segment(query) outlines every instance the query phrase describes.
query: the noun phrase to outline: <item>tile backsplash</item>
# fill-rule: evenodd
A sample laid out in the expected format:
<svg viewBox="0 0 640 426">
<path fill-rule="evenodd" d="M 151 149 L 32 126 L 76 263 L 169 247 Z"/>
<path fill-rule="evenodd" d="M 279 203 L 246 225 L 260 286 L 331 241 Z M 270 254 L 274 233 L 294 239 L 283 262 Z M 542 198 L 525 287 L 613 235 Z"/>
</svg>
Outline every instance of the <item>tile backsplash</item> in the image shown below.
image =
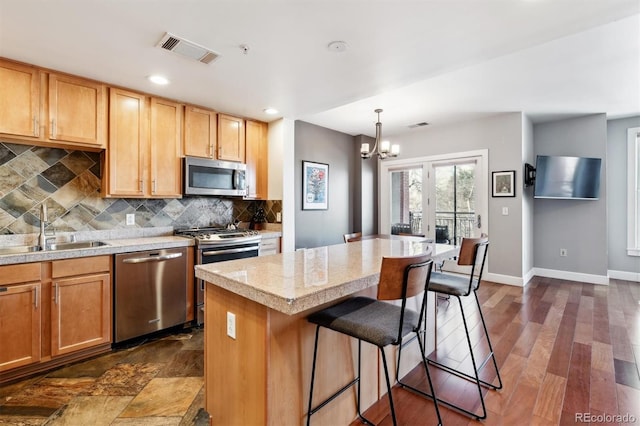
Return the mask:
<svg viewBox="0 0 640 426">
<path fill-rule="evenodd" d="M 282 210 L 281 200 L 253 201 L 207 197 L 187 197 L 180 199 L 130 199 L 102 198 L 100 194 L 101 178 L 99 153 L 31 146 L 0 142 L 0 235 L 38 233 L 40 224 L 39 213 L 41 204 L 46 203 L 48 210 L 48 231 L 63 232 L 159 227 L 223 226 L 236 219 L 247 223 L 260 206 L 266 211 L 268 222 L 276 222 L 276 213 Z M 135 213 L 135 226 L 126 226 L 125 220 L 128 213 Z"/>
</svg>

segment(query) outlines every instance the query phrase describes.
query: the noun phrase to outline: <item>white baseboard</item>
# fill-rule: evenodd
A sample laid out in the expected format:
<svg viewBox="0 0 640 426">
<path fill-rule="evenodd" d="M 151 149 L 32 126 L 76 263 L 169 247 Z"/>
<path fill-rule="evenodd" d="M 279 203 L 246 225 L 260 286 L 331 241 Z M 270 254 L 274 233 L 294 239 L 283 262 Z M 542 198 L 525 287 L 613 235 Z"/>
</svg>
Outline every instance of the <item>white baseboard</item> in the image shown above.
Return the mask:
<svg viewBox="0 0 640 426">
<path fill-rule="evenodd" d="M 525 282 L 521 277 L 511 276 L 486 272 L 483 275 L 483 280 L 494 282 L 496 283 L 510 285 L 519 287 L 523 287 Z"/>
<path fill-rule="evenodd" d="M 640 272 L 618 271 L 612 270 L 608 270 L 608 274 L 610 278 L 623 280 L 630 281 L 640 282 Z"/>
<path fill-rule="evenodd" d="M 565 271 L 540 268 L 533 268 L 533 274 L 538 276 L 582 282 L 604 285 L 609 285 L 609 276 L 604 276 L 589 274 Z"/>
</svg>

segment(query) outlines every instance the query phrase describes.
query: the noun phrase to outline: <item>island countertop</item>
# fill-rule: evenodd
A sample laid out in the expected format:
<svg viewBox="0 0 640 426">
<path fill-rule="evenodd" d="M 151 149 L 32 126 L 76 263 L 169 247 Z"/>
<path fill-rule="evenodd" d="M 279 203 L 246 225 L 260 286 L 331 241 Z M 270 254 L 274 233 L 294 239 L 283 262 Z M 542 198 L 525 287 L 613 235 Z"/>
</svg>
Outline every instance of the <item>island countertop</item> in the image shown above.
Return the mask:
<svg viewBox="0 0 640 426">
<path fill-rule="evenodd" d="M 267 256 L 242 259 L 196 266 L 196 277 L 243 297 L 288 315 L 293 315 L 355 293 L 378 284 L 381 261 L 383 256 L 407 256 L 420 254 L 431 248 L 433 260 L 440 261 L 455 255 L 458 249 L 451 245 L 429 243 L 415 238 L 401 239 L 390 239 L 375 238 L 360 241 Z"/>
</svg>

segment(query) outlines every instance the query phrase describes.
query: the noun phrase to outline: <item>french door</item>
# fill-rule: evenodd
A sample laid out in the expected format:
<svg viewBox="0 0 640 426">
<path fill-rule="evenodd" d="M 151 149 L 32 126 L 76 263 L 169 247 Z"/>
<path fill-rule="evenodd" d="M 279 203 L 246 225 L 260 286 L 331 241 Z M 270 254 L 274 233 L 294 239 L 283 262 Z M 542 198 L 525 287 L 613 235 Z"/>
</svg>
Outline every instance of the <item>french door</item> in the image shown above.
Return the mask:
<svg viewBox="0 0 640 426">
<path fill-rule="evenodd" d="M 381 162 L 379 228 L 381 233 L 422 235 L 433 239 L 438 243 L 458 245 L 462 238 L 477 236 L 488 231 L 486 218 L 488 186 L 487 169 L 487 150 L 477 151 L 412 159 Z"/>
</svg>

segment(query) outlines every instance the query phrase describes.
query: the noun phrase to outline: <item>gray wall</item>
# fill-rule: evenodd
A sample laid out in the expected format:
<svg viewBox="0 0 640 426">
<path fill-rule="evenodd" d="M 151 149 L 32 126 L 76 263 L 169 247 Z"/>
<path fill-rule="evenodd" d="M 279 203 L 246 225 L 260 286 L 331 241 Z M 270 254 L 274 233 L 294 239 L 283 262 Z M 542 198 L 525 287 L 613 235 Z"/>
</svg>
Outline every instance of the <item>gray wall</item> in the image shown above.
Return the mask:
<svg viewBox="0 0 640 426">
<path fill-rule="evenodd" d="M 355 176 L 356 190 L 353 195 L 354 199 L 354 215 L 352 227 L 352 232 L 361 232 L 365 235 L 378 234 L 378 161 L 374 158 L 363 160 L 360 156 L 360 148 L 362 143 L 369 143 L 371 147 L 375 143 L 373 138 L 362 135 L 354 137 L 354 160 L 353 169 Z"/>
<path fill-rule="evenodd" d="M 534 125 L 534 145 L 536 155 L 557 155 L 595 157 L 603 159 L 599 200 L 558 200 L 534 199 L 534 227 L 535 231 L 534 252 L 535 267 L 540 268 L 606 276 L 607 272 L 607 214 L 606 165 L 607 127 L 605 114 L 597 114 L 582 117 Z M 568 257 L 559 257 L 560 248 L 567 248 Z"/>
<path fill-rule="evenodd" d="M 297 120 L 295 127 L 295 248 L 307 248 L 343 243 L 343 234 L 351 232 L 353 225 L 353 218 L 354 202 L 351 196 L 355 191 L 355 181 L 353 168 L 356 152 L 352 148 L 355 139 L 350 135 Z M 329 164 L 328 210 L 302 210 L 302 160 Z"/>
<path fill-rule="evenodd" d="M 400 158 L 410 158 L 484 149 L 489 149 L 489 165 L 488 176 L 490 180 L 492 171 L 516 170 L 516 198 L 493 198 L 488 194 L 489 235 L 491 242 L 488 272 L 519 278 L 523 276 L 523 246 L 522 241 L 523 229 L 522 196 L 523 192 L 522 169 L 522 157 L 523 122 L 521 113 L 505 113 L 478 120 L 449 125 L 423 128 L 393 138 L 394 143 L 400 143 L 401 154 Z M 509 207 L 509 216 L 501 216 L 502 207 Z M 491 181 L 487 187 L 491 192 Z"/>
<path fill-rule="evenodd" d="M 534 266 L 534 234 L 533 219 L 534 209 L 533 186 L 525 188 L 523 183 L 522 188 L 523 192 L 522 201 L 522 221 L 523 225 L 522 234 L 523 260 L 522 258 L 523 270 L 524 275 L 531 273 Z M 522 145 L 523 163 L 535 165 L 533 126 L 532 121 L 523 115 L 523 136 Z M 524 182 L 524 167 L 522 167 L 522 179 Z"/>
<path fill-rule="evenodd" d="M 640 127 L 640 115 L 636 117 L 607 121 L 607 181 L 608 239 L 609 251 L 608 256 L 609 264 L 608 269 L 615 271 L 640 272 L 640 257 L 628 256 L 626 252 L 627 240 L 627 129 L 636 127 Z"/>
</svg>

